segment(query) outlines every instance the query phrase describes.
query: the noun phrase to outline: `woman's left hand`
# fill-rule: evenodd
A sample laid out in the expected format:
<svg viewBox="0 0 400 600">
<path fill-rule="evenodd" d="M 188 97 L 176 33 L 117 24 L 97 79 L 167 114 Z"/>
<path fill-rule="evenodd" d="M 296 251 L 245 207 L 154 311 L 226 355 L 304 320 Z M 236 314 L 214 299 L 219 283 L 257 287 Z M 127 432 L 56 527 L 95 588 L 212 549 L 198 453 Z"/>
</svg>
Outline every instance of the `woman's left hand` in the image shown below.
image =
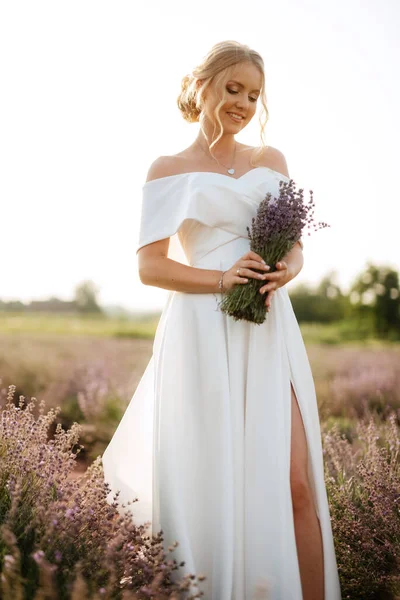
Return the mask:
<svg viewBox="0 0 400 600">
<path fill-rule="evenodd" d="M 290 277 L 287 263 L 285 261 L 281 261 L 276 264 L 277 271 L 265 273 L 266 277 L 265 278 L 270 280 L 269 282 L 261 287 L 259 291 L 261 294 L 267 292 L 268 293 L 265 298 L 265 303 L 268 312 L 270 310 L 271 300 L 275 291 L 280 287 L 286 284 L 290 279 Z"/>
</svg>

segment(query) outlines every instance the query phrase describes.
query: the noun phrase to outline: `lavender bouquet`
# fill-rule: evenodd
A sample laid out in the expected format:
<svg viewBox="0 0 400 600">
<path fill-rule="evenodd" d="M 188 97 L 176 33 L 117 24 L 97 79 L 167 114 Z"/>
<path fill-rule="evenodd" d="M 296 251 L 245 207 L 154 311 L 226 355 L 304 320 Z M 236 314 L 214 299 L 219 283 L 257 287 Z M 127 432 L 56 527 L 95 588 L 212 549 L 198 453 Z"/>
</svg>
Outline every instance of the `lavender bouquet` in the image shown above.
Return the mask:
<svg viewBox="0 0 400 600">
<path fill-rule="evenodd" d="M 330 226 L 324 222 L 316 223 L 313 218 L 314 210 L 313 193 L 310 189 L 310 201 L 306 204 L 303 197 L 303 189 L 296 190 L 294 180 L 290 179 L 288 183 L 282 180 L 279 183 L 279 198 L 274 198 L 269 191 L 265 197 L 259 204 L 256 215 L 252 220 L 251 232 L 247 226 L 250 242 L 250 249 L 260 255 L 270 267 L 269 273 L 276 271 L 276 263 L 282 260 L 300 238 L 305 227 L 316 229 Z M 260 325 L 265 321 L 267 314 L 265 303 L 265 294 L 260 294 L 260 289 L 267 281 L 250 278 L 247 284 L 235 286 L 225 294 L 219 305 L 221 311 L 231 316 L 236 320 L 246 320 Z"/>
</svg>

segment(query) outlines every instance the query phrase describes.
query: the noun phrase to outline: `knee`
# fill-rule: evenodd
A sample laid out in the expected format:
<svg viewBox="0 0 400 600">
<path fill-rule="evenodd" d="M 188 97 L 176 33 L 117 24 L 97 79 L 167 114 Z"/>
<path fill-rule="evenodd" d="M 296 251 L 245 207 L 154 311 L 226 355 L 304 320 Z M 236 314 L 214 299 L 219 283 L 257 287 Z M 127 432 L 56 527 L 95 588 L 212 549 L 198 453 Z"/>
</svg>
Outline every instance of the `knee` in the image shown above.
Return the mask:
<svg viewBox="0 0 400 600">
<path fill-rule="evenodd" d="M 304 510 L 312 506 L 312 494 L 309 481 L 307 476 L 305 473 L 301 474 L 298 473 L 291 476 L 291 490 L 293 509 L 296 511 Z"/>
</svg>

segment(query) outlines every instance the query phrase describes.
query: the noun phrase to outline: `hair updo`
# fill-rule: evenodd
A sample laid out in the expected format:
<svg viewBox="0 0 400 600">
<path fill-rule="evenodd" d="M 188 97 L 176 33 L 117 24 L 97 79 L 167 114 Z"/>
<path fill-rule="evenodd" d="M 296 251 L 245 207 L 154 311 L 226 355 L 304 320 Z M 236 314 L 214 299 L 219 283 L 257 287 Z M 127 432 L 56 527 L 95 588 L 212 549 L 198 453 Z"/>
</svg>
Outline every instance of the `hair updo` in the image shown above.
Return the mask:
<svg viewBox="0 0 400 600">
<path fill-rule="evenodd" d="M 260 71 L 262 78 L 262 83 L 259 97 L 262 107 L 262 112 L 259 116 L 261 147 L 265 148 L 264 137 L 264 131 L 269 115 L 266 102 L 264 63 L 260 54 L 248 46 L 232 40 L 216 43 L 197 67 L 191 73 L 184 76 L 181 81 L 181 91 L 177 99 L 177 105 L 184 119 L 190 123 L 199 122 L 202 126 L 203 116 L 202 110 L 204 92 L 212 82 L 215 90 L 220 100 L 214 110 L 215 123 L 219 124 L 219 134 L 209 147 L 211 149 L 215 145 L 222 135 L 223 129 L 219 114 L 219 110 L 228 99 L 228 95 L 226 91 L 226 84 L 233 72 L 236 65 L 244 61 L 253 63 Z"/>
<path fill-rule="evenodd" d="M 181 92 L 177 100 L 178 106 L 182 113 L 183 118 L 189 122 L 198 122 L 201 113 L 201 109 L 197 107 L 196 79 L 191 75 L 187 74 L 182 78 L 181 85 Z"/>
</svg>

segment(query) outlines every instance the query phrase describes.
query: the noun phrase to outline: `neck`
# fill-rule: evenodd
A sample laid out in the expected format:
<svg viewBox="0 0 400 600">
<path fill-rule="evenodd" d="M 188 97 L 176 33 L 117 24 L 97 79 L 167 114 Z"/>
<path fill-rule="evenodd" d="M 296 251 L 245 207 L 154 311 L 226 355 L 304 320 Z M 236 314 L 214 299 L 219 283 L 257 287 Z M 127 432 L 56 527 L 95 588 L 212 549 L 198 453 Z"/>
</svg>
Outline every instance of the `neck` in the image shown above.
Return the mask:
<svg viewBox="0 0 400 600">
<path fill-rule="evenodd" d="M 231 159 L 235 151 L 235 147 L 237 143 L 234 137 L 234 134 L 223 134 L 216 144 L 212 147 L 211 151 L 214 157 L 223 160 L 227 160 Z M 197 141 L 205 151 L 205 152 L 209 153 L 208 147 L 216 137 L 216 135 L 213 139 L 207 130 L 206 132 L 209 137 L 210 142 L 208 142 L 203 133 L 201 128 L 196 139 Z"/>
</svg>

